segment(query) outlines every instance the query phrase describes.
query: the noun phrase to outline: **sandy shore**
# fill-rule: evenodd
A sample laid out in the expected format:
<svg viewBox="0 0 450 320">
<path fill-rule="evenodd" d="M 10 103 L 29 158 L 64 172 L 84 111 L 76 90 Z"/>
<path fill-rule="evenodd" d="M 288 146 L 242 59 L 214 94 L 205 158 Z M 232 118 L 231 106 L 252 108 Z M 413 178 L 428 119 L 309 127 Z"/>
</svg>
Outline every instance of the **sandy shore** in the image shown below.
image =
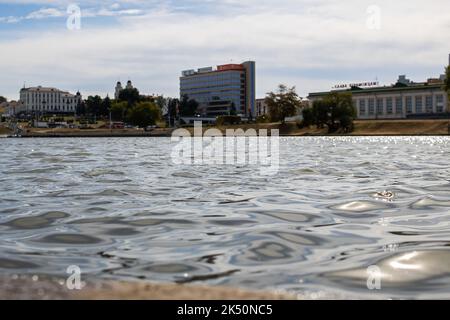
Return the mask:
<svg viewBox="0 0 450 320">
<path fill-rule="evenodd" d="M 46 300 L 50 299 L 77 300 L 291 300 L 297 297 L 287 294 L 244 290 L 224 287 L 216 287 L 170 284 L 159 284 L 142 281 L 137 282 L 131 281 L 130 282 L 98 280 L 86 280 L 81 290 L 71 290 L 67 289 L 64 280 L 54 278 L 24 277 L 0 278 L 0 300 Z"/>
</svg>

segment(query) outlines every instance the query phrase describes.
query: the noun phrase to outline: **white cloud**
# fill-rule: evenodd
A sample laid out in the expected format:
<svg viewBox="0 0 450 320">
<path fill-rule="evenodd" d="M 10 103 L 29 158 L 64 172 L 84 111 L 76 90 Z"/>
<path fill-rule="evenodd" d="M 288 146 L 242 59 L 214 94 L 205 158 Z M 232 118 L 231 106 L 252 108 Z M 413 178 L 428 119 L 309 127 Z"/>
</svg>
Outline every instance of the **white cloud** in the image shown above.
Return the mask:
<svg viewBox="0 0 450 320">
<path fill-rule="evenodd" d="M 382 16 L 380 31 L 366 29 L 366 9 L 371 2 L 351 0 L 344 3 L 332 1 L 283 0 L 275 4 L 266 0 L 247 0 L 226 14 L 222 11 L 199 14 L 189 11 L 173 11 L 170 7 L 149 11 L 125 11 L 143 9 L 112 8 L 105 5 L 103 15 L 119 11 L 119 25 L 92 28 L 70 33 L 61 23 L 61 30 L 23 34 L 15 40 L 0 40 L 3 58 L 0 62 L 0 68 L 7 77 L 0 78 L 0 88 L 7 90 L 5 94 L 16 95 L 23 82 L 56 86 L 74 91 L 80 89 L 84 94 L 112 92 L 116 80 L 130 77 L 143 92 L 178 95 L 178 78 L 181 70 L 192 68 L 251 59 L 257 62 L 257 89 L 260 96 L 282 82 L 296 86 L 301 94 L 326 89 L 336 82 L 370 80 L 378 76 L 381 82 L 392 82 L 399 73 L 406 73 L 421 80 L 442 71 L 450 50 L 450 26 L 448 22 L 449 1 L 436 0 L 432 4 L 416 0 L 405 3 L 379 0 Z M 209 1 L 209 5 L 230 5 L 233 0 L 223 2 Z M 83 11 L 83 15 L 99 15 L 100 11 Z"/>
<path fill-rule="evenodd" d="M 25 19 L 42 19 L 56 17 L 60 17 L 65 16 L 65 12 L 63 12 L 55 8 L 44 8 L 39 10 L 32 12 L 25 17 Z"/>
</svg>

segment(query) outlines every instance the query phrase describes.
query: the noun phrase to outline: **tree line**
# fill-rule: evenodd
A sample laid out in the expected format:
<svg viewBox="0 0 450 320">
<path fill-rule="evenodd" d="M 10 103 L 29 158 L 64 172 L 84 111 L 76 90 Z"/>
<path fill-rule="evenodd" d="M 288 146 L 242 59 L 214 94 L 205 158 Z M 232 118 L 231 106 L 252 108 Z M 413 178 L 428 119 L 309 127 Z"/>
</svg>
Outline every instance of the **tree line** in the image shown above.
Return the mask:
<svg viewBox="0 0 450 320">
<path fill-rule="evenodd" d="M 77 115 L 81 116 L 103 118 L 107 119 L 110 114 L 113 121 L 123 121 L 135 126 L 144 127 L 155 124 L 162 119 L 162 112 L 167 99 L 161 96 L 157 97 L 141 96 L 137 88 L 133 88 L 131 89 L 125 89 L 121 91 L 117 100 L 110 99 L 108 96 L 103 99 L 99 96 L 90 96 L 84 101 L 79 104 L 77 108 Z"/>
</svg>

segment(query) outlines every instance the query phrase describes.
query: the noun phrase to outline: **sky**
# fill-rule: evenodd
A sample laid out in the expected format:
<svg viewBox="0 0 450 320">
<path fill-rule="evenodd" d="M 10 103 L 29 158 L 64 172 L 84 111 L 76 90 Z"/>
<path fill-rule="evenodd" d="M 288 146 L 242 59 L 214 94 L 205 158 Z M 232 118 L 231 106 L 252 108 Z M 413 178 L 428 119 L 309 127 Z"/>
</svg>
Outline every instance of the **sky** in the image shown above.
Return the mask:
<svg viewBox="0 0 450 320">
<path fill-rule="evenodd" d="M 416 81 L 423 81 L 430 77 L 438 77 L 449 62 L 450 46 L 450 1 L 446 0 L 342 0 L 136 0 L 108 1 L 80 0 L 76 2 L 64 0 L 0 0 L 0 94 L 10 99 L 17 99 L 22 86 L 50 86 L 73 92 L 79 91 L 85 96 L 90 95 L 113 96 L 116 82 L 131 79 L 142 94 L 160 94 L 171 97 L 179 96 L 179 77 L 182 70 L 251 60 L 256 61 L 256 82 L 257 96 L 262 98 L 281 83 L 296 87 L 301 97 L 313 92 L 329 90 L 336 84 L 378 80 L 383 85 L 393 84 L 401 73 Z"/>
</svg>

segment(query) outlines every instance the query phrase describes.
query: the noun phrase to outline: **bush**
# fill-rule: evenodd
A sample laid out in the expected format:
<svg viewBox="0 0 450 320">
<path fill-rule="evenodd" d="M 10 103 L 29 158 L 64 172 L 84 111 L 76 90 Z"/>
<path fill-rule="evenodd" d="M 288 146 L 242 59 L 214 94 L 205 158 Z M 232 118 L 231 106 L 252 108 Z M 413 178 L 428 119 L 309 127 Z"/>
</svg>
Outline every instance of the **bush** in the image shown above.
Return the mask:
<svg viewBox="0 0 450 320">
<path fill-rule="evenodd" d="M 227 115 L 229 116 L 221 116 L 217 117 L 216 123 L 218 126 L 229 125 L 240 124 L 241 122 L 241 117 L 237 116 Z"/>
<path fill-rule="evenodd" d="M 159 108 L 155 103 L 149 102 L 140 102 L 134 107 L 129 111 L 127 118 L 128 122 L 133 125 L 141 127 L 146 127 L 150 125 L 155 125 L 157 120 L 158 122 L 161 117 L 161 112 Z"/>
<path fill-rule="evenodd" d="M 270 122 L 270 118 L 266 115 L 260 115 L 262 116 L 258 116 L 256 119 L 256 122 L 259 123 L 268 123 Z"/>
</svg>

